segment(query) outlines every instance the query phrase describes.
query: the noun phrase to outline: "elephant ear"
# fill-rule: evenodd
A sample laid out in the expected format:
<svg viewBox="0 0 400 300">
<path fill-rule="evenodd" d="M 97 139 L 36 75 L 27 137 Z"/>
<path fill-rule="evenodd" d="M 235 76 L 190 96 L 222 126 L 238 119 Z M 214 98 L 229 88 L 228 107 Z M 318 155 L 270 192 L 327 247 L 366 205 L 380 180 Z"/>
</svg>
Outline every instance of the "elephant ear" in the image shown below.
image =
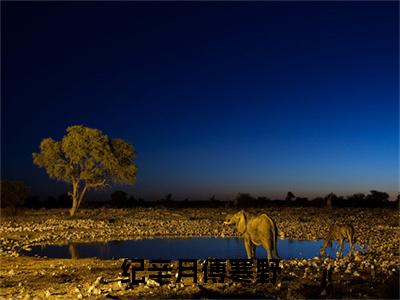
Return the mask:
<svg viewBox="0 0 400 300">
<path fill-rule="evenodd" d="M 237 229 L 240 234 L 244 234 L 246 232 L 247 226 L 247 217 L 244 211 L 243 210 L 239 212 L 239 222 L 237 224 Z"/>
</svg>

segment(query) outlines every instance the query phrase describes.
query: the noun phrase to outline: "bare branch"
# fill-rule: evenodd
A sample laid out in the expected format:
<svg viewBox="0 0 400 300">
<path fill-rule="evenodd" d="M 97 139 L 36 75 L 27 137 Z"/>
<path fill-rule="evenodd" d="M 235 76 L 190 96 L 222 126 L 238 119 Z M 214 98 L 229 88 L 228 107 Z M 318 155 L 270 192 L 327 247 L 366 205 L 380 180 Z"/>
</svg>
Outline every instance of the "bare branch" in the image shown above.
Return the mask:
<svg viewBox="0 0 400 300">
<path fill-rule="evenodd" d="M 106 180 L 103 180 L 103 181 L 96 183 L 87 183 L 85 187 L 90 188 L 96 188 L 106 186 L 108 185 L 105 184 Z"/>
</svg>

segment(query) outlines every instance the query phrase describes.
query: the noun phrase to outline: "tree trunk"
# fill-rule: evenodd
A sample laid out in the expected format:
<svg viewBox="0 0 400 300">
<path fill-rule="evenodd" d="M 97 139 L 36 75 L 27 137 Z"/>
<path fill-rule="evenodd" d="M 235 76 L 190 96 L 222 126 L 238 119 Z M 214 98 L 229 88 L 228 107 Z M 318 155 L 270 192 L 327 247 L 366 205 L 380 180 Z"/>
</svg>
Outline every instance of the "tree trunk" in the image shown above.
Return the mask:
<svg viewBox="0 0 400 300">
<path fill-rule="evenodd" d="M 88 188 L 88 187 L 89 186 L 85 185 L 80 194 L 78 198 L 77 206 L 77 210 L 78 209 L 81 203 L 86 192 Z"/>
<path fill-rule="evenodd" d="M 73 190 L 72 194 L 72 198 L 73 202 L 72 207 L 70 210 L 70 216 L 73 217 L 78 209 L 83 199 L 86 192 L 90 189 L 107 186 L 105 185 L 106 180 L 97 183 L 93 183 L 89 184 L 90 183 L 85 183 L 81 191 L 80 192 L 79 181 L 73 180 L 72 179 Z"/>
<path fill-rule="evenodd" d="M 331 195 L 329 196 L 328 197 L 326 202 L 326 206 L 328 209 L 332 209 L 332 195 Z"/>
<path fill-rule="evenodd" d="M 73 194 L 73 200 L 72 198 L 73 202 L 72 207 L 70 210 L 70 215 L 72 218 L 75 214 L 78 208 L 78 200 L 76 196 L 75 198 Z"/>
<path fill-rule="evenodd" d="M 72 218 L 75 214 L 79 206 L 78 189 L 79 187 L 77 182 L 73 182 L 73 186 L 72 199 L 73 203 L 72 204 L 72 208 L 70 210 L 70 215 Z"/>
<path fill-rule="evenodd" d="M 73 217 L 78 209 L 82 201 L 85 194 L 88 189 L 88 185 L 85 185 L 81 191 L 79 193 L 79 186 L 77 183 L 73 183 L 73 191 L 72 196 L 73 204 L 71 209 L 70 210 L 70 216 Z"/>
<path fill-rule="evenodd" d="M 69 245 L 69 252 L 72 259 L 79 259 L 79 252 L 78 252 L 76 244 L 72 243 L 70 244 Z"/>
</svg>

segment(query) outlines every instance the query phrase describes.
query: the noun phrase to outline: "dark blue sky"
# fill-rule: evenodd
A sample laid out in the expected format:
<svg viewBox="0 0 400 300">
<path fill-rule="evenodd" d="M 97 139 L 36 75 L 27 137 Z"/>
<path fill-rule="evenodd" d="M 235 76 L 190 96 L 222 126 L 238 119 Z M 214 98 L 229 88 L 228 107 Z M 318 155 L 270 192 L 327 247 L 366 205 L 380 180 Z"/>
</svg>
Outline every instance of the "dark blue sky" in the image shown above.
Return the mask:
<svg viewBox="0 0 400 300">
<path fill-rule="evenodd" d="M 398 2 L 310 2 L 306 3 L 276 2 L 209 3 L 205 2 L 156 3 L 132 2 L 107 3 L 103 2 L 63 3 L 48 2 L 2 3 L 2 178 L 25 181 L 36 194 L 60 193 L 67 190 L 69 186 L 49 180 L 44 170 L 33 167 L 31 155 L 44 137 L 62 138 L 68 125 L 80 124 L 100 129 L 111 137 L 121 137 L 136 146 L 139 171 L 135 187 L 124 189 L 134 195 L 156 199 L 170 192 L 177 198 L 207 199 L 214 194 L 220 199 L 226 199 L 241 191 L 282 199 L 289 190 L 298 195 L 311 197 L 328 193 L 347 194 L 375 189 L 386 191 L 393 197 L 398 192 L 399 76 Z"/>
</svg>

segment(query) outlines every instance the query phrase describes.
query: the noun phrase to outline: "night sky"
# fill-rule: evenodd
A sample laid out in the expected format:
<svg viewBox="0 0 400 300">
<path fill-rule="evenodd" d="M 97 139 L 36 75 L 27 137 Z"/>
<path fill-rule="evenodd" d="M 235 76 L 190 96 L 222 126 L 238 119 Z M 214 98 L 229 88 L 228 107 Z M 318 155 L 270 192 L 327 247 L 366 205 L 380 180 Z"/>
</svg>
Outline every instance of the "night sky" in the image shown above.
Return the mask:
<svg viewBox="0 0 400 300">
<path fill-rule="evenodd" d="M 299 196 L 313 197 L 333 192 L 342 196 L 374 189 L 388 192 L 392 198 L 398 193 L 399 85 L 399 2 L 310 2 L 306 3 L 276 2 L 209 3 L 205 2 L 156 3 L 132 2 L 106 3 L 2 2 L 2 108 L 1 130 L 2 178 L 23 181 L 30 186 L 33 194 L 56 195 L 69 190 L 70 186 L 50 180 L 44 170 L 32 165 L 32 152 L 37 152 L 40 141 L 45 137 L 62 138 L 67 126 L 79 124 L 100 129 L 112 138 L 120 137 L 134 145 L 137 152 L 138 177 L 135 186 L 122 188 L 130 194 L 148 199 L 159 199 L 169 192 L 177 199 L 209 199 L 214 193 L 217 199 L 228 199 L 240 192 L 275 198 L 284 198 L 288 190 Z"/>
</svg>

